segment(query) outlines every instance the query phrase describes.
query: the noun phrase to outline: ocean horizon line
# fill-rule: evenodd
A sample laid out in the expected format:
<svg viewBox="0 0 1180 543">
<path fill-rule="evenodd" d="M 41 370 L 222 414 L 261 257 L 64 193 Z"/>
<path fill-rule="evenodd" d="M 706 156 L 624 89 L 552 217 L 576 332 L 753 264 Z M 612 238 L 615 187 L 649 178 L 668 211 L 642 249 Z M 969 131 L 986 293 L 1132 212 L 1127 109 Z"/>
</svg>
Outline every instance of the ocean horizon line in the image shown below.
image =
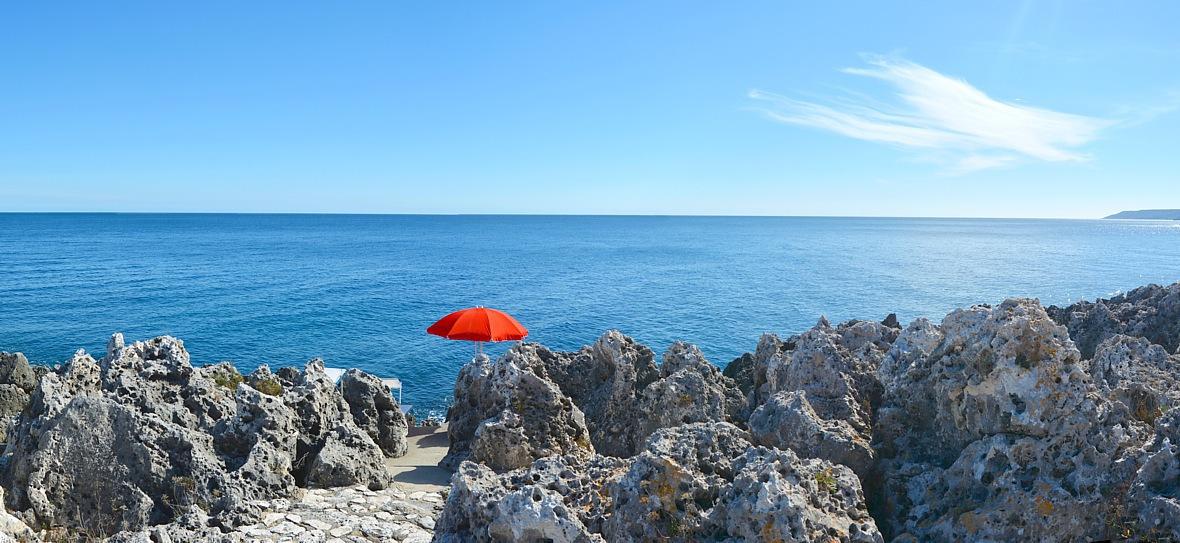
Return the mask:
<svg viewBox="0 0 1180 543">
<path fill-rule="evenodd" d="M 1012 217 L 916 215 L 912 216 L 896 215 L 782 215 L 760 214 L 686 214 L 664 213 L 396 213 L 299 211 L 295 212 L 261 211 L 6 211 L 0 210 L 0 215 L 124 215 L 227 216 L 344 216 L 367 217 L 525 217 L 548 218 L 568 217 L 575 218 L 769 218 L 792 219 L 885 219 L 908 220 L 1028 220 L 1051 221 L 1085 221 L 1108 220 L 1135 221 L 1172 221 L 1168 219 L 1109 219 L 1102 217 Z"/>
</svg>

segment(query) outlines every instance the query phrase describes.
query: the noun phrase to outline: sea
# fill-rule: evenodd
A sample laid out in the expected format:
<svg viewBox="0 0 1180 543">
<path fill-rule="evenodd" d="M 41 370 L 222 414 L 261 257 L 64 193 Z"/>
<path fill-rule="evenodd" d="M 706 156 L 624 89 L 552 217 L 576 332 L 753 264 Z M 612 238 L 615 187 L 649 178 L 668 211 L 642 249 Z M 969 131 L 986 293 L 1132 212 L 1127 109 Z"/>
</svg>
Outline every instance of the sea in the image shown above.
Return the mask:
<svg viewBox="0 0 1180 543">
<path fill-rule="evenodd" d="M 755 347 L 761 333 L 793 334 L 811 327 L 822 315 L 832 320 L 926 317 L 937 321 L 953 309 L 1015 296 L 1039 298 L 1046 305 L 1106 297 L 1149 283 L 1180 281 L 1180 221 L 765 217 L 576 216 L 464 216 L 253 214 L 0 214 L 0 351 L 20 351 L 37 363 L 61 363 L 80 347 L 100 357 L 110 333 L 122 331 L 130 341 L 168 334 L 182 339 L 197 365 L 229 360 L 246 372 L 261 364 L 301 366 L 315 356 L 331 367 L 353 367 L 404 381 L 404 401 L 418 417 L 445 413 L 459 368 L 473 357 L 474 345 L 426 335 L 427 326 L 453 310 L 480 304 L 514 314 L 530 331 L 528 340 L 566 351 L 591 343 L 607 329 L 618 329 L 661 353 L 676 339 L 694 343 L 719 367 Z M 494 357 L 509 346 L 498 343 L 487 348 Z"/>
</svg>

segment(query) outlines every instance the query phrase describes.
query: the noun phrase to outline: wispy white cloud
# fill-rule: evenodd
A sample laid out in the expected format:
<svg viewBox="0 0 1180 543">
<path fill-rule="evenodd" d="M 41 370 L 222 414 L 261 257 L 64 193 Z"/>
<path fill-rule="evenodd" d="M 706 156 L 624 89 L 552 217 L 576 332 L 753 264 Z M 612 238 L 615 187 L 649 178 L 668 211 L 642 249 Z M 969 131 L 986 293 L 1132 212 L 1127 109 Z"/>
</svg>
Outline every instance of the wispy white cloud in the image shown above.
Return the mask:
<svg viewBox="0 0 1180 543">
<path fill-rule="evenodd" d="M 768 103 L 764 111 L 771 118 L 780 122 L 817 128 L 853 138 L 893 145 L 923 153 L 923 157 L 950 163 L 949 173 L 964 173 L 1003 166 L 1025 159 L 1055 162 L 1080 162 L 1090 158 L 1079 149 L 1097 138 L 1102 131 L 1116 123 L 1112 120 L 1060 112 L 995 99 L 963 80 L 954 78 L 902 58 L 873 56 L 866 59 L 868 67 L 846 68 L 844 73 L 879 79 L 896 89 L 893 99 L 879 100 L 861 96 L 848 96 L 822 103 L 797 99 L 761 90 L 750 90 L 749 97 Z"/>
</svg>

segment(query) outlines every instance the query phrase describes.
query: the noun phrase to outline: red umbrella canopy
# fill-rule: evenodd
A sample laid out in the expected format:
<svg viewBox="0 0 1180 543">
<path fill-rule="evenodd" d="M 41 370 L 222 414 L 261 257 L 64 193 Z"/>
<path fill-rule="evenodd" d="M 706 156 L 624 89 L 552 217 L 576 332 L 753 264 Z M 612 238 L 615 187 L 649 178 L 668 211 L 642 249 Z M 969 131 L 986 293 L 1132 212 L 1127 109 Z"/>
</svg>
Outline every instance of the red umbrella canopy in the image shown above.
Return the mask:
<svg viewBox="0 0 1180 543">
<path fill-rule="evenodd" d="M 528 330 L 512 317 L 504 312 L 494 309 L 482 307 L 475 307 L 456 311 L 444 317 L 429 327 L 427 333 L 454 340 L 483 341 L 493 341 L 519 340 L 527 336 Z"/>
</svg>

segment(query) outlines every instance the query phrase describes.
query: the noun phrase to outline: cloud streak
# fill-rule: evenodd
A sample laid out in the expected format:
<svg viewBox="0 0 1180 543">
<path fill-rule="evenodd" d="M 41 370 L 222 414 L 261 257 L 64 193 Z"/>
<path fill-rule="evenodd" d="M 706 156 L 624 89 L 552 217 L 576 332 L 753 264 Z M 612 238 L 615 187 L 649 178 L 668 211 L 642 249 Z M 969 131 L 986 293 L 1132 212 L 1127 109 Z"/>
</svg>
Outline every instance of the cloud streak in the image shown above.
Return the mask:
<svg viewBox="0 0 1180 543">
<path fill-rule="evenodd" d="M 1079 149 L 1096 139 L 1103 130 L 1113 125 L 1114 121 L 1039 108 L 995 99 L 963 80 L 950 77 L 916 63 L 894 57 L 868 57 L 867 67 L 845 68 L 844 73 L 882 80 L 896 90 L 891 100 L 879 102 L 863 97 L 847 97 L 823 103 L 801 100 L 757 89 L 750 91 L 749 96 L 768 105 L 762 110 L 775 121 L 825 130 L 852 138 L 892 145 L 922 153 L 928 158 L 950 163 L 950 173 L 965 173 L 1004 166 L 1025 159 L 1053 162 L 1082 162 L 1090 158 Z"/>
</svg>

